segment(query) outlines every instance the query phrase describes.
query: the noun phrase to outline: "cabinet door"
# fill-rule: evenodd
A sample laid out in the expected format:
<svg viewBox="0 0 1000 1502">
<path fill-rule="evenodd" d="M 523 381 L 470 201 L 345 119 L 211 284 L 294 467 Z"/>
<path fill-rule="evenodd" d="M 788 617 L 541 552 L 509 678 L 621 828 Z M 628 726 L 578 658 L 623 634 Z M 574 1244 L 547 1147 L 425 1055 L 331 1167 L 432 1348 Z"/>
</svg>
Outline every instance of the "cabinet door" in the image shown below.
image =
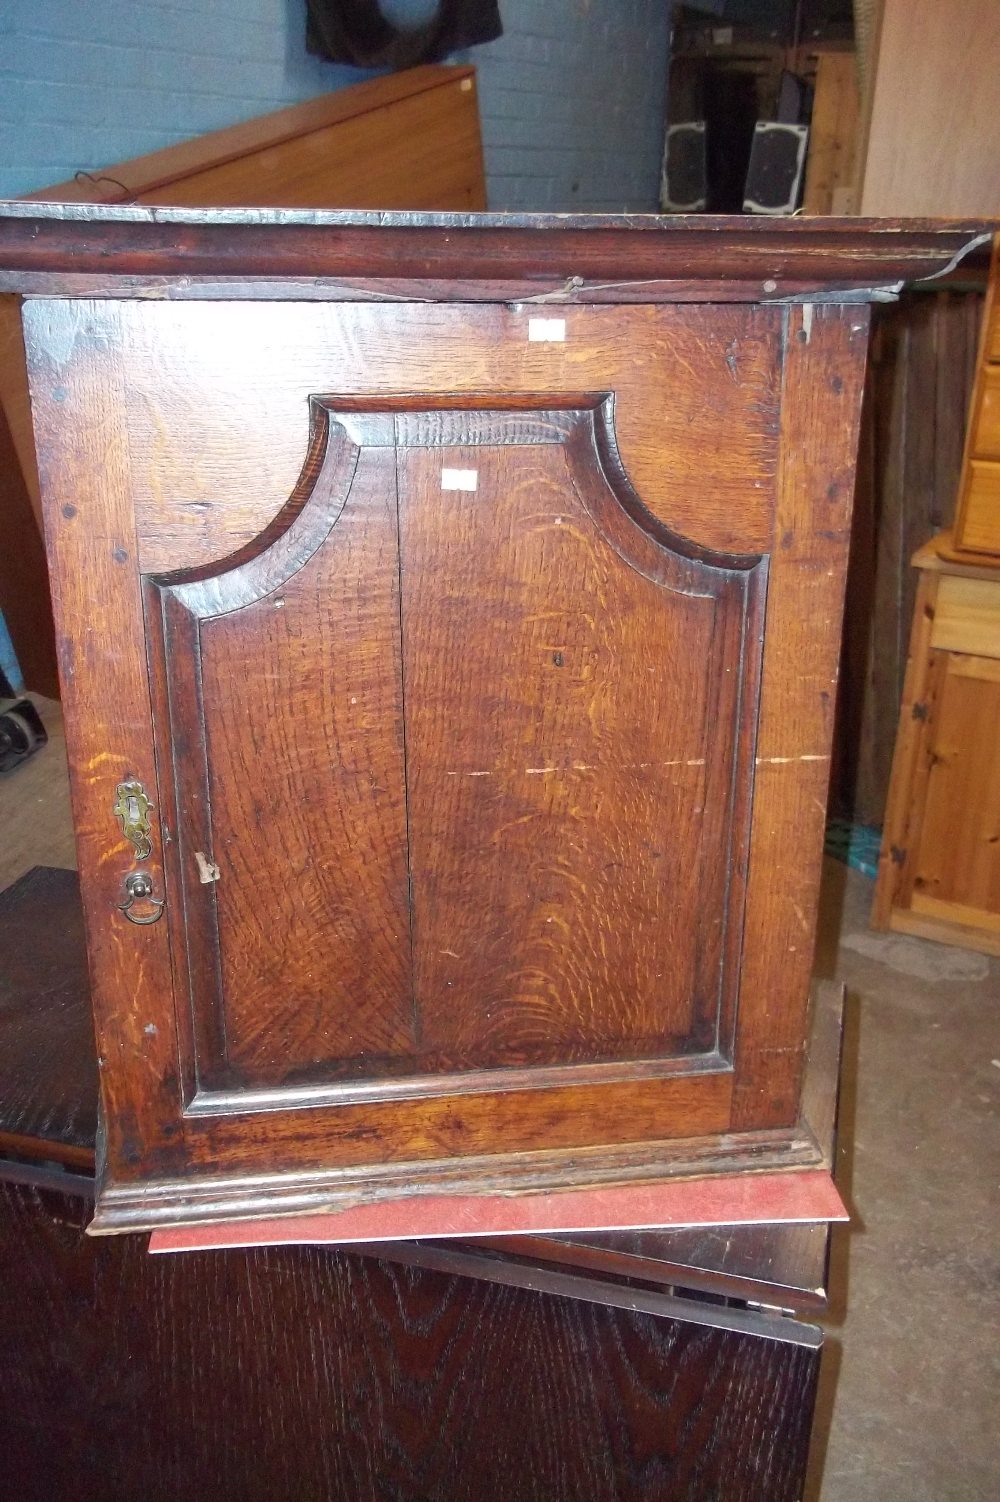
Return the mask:
<svg viewBox="0 0 1000 1502">
<path fill-rule="evenodd" d="M 745 863 L 751 762 L 759 680 L 763 562 L 732 566 L 680 547 L 642 508 L 615 454 L 610 396 L 512 397 L 510 407 L 381 399 L 359 412 L 346 397 L 314 400 L 314 445 L 287 524 L 246 558 L 188 578 L 146 578 L 146 606 L 157 682 L 157 758 L 173 771 L 173 857 L 167 879 L 176 969 L 191 998 L 191 1097 L 205 1110 L 216 1092 L 242 1106 L 304 1088 L 339 1100 L 558 1085 L 729 1067 L 742 904 L 732 874 Z"/>
<path fill-rule="evenodd" d="M 108 1225 L 322 1205 L 346 1194 L 424 1184 L 552 1184 L 725 1161 L 763 1128 L 792 1157 L 812 1151 L 796 1133 L 798 1051 L 805 997 L 802 962 L 762 918 L 804 910 L 785 823 L 825 774 L 828 735 L 814 675 L 828 688 L 836 637 L 796 656 L 784 634 L 807 581 L 835 609 L 842 535 L 817 536 L 803 510 L 778 551 L 780 311 L 740 308 L 567 309 L 565 342 L 539 346 L 516 309 L 95 305 L 81 315 L 102 338 L 77 341 L 57 399 L 37 358 L 35 388 L 59 416 L 45 448 L 55 571 L 67 592 L 71 548 L 102 568 L 110 637 L 95 650 L 67 601 L 61 611 L 81 832 L 109 1128 L 108 1171 L 100 1214 Z M 153 802 L 148 852 L 116 840 L 109 793 L 138 782 Z M 98 525 L 85 535 L 58 506 L 71 475 Z M 101 411 L 104 467 L 80 464 L 84 417 Z M 779 639 L 765 648 L 765 609 L 769 572 L 776 575 Z M 847 322 L 820 309 L 810 338 L 847 337 Z M 122 913 L 121 881 L 138 867 L 151 885 Z M 89 692 L 100 682 L 117 697 L 103 719 Z M 840 459 L 849 466 L 854 431 L 847 416 Z M 796 444 L 796 465 L 810 464 L 808 434 Z M 846 504 L 825 471 L 828 507 Z"/>
</svg>

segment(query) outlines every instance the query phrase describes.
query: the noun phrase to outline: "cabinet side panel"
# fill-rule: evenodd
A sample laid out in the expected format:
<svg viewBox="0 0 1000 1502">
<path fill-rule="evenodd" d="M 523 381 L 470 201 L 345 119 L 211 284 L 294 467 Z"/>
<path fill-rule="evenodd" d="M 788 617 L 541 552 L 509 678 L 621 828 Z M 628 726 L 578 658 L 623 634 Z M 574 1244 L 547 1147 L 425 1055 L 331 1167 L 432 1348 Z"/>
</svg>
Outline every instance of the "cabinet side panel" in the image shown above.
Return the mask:
<svg viewBox="0 0 1000 1502">
<path fill-rule="evenodd" d="M 789 1126 L 798 1113 L 828 791 L 846 567 L 869 317 L 868 307 L 817 304 L 788 310 L 784 354 L 779 485 L 767 604 L 746 927 L 738 1029 L 733 1128 Z"/>
</svg>

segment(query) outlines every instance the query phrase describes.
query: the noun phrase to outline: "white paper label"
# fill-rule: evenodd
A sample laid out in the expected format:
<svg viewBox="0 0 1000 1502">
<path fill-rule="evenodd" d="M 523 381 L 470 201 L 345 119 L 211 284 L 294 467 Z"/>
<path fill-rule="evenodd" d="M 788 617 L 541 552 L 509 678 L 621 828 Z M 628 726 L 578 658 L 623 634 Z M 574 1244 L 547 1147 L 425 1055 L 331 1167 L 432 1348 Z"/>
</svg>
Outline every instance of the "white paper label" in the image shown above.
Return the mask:
<svg viewBox="0 0 1000 1502">
<path fill-rule="evenodd" d="M 566 334 L 566 324 L 563 318 L 529 318 L 528 329 L 529 342 L 565 342 Z"/>
<path fill-rule="evenodd" d="M 443 468 L 441 474 L 441 490 L 457 490 L 473 492 L 477 490 L 477 470 Z"/>
</svg>

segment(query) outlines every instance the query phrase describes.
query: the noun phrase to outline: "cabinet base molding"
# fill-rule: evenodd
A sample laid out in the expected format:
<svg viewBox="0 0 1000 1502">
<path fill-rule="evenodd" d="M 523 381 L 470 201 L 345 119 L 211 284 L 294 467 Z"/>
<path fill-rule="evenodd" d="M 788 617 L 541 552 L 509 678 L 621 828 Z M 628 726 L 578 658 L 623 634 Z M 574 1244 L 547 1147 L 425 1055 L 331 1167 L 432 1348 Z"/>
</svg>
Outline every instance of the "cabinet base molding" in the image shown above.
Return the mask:
<svg viewBox="0 0 1000 1502">
<path fill-rule="evenodd" d="M 464 1160 L 460 1165 L 443 1161 L 268 1175 L 147 1180 L 141 1184 L 109 1183 L 99 1185 L 94 1218 L 87 1230 L 91 1235 L 300 1216 L 334 1215 L 350 1208 L 415 1197 L 476 1196 L 489 1204 L 496 1196 L 547 1195 L 564 1191 L 607 1190 L 628 1185 L 644 1190 L 667 1180 L 737 1174 L 771 1174 L 784 1170 L 828 1170 L 829 1164 L 810 1125 L 802 1123 L 792 1132 L 773 1131 L 634 1145 L 610 1154 L 606 1149 L 509 1155 Z"/>
<path fill-rule="evenodd" d="M 988 955 L 1000 956 L 1000 932 L 993 932 L 989 928 L 977 926 L 976 920 L 995 923 L 995 915 L 985 913 L 973 915 L 973 921 L 937 917 L 901 909 L 892 909 L 886 925 L 872 924 L 877 927 L 882 926 L 893 932 L 968 949 Z"/>
</svg>

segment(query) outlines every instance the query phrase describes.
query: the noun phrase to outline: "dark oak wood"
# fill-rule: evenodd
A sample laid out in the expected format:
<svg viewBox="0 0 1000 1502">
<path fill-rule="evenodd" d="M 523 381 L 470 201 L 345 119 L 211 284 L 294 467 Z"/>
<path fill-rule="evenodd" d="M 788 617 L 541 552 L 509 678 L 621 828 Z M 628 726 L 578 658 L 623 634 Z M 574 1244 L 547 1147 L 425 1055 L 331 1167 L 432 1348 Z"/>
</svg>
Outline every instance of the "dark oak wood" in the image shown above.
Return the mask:
<svg viewBox="0 0 1000 1502">
<path fill-rule="evenodd" d="M 37 1095 L 35 1162 L 0 1161 L 0 1388 L 5 1393 L 4 1486 L 22 1502 L 58 1496 L 69 1502 L 195 1495 L 298 1500 L 303 1495 L 394 1499 L 631 1497 L 703 1499 L 800 1496 L 820 1357 L 820 1331 L 782 1318 L 675 1296 L 667 1285 L 802 1307 L 815 1300 L 811 1259 L 801 1257 L 803 1227 L 750 1227 L 646 1237 L 644 1267 L 631 1257 L 632 1237 L 588 1261 L 575 1243 L 562 1247 L 563 1268 L 549 1268 L 539 1247 L 405 1246 L 370 1248 L 365 1256 L 305 1247 L 149 1257 L 139 1238 L 88 1239 L 87 1176 L 64 1173 L 57 1191 L 43 1158 L 56 1161 L 95 1096 L 73 1063 L 91 1048 L 85 957 L 74 873 L 36 872 L 0 897 L 0 919 L 21 915 L 4 929 L 4 956 L 22 1007 L 32 1005 L 51 1042 L 44 1054 L 0 1048 L 0 1099 L 7 1095 L 6 1067 Z M 832 1110 L 838 1009 L 831 988 L 820 992 L 813 1057 L 824 1077 L 811 1076 L 810 1106 L 821 1134 Z M 65 931 L 58 989 L 37 989 L 26 962 L 51 930 Z"/>
<path fill-rule="evenodd" d="M 734 221 L 382 216 L 142 215 L 68 211 L 35 224 L 0 215 L 0 261 L 48 256 L 51 296 L 27 302 L 25 320 L 57 612 L 107 1122 L 96 1230 L 325 1210 L 363 1195 L 584 1185 L 668 1174 L 823 1163 L 823 1149 L 801 1109 L 803 1053 L 868 309 L 846 293 L 912 256 L 943 269 L 969 234 L 940 226 L 765 227 Z M 375 275 L 454 277 L 448 289 L 512 273 L 705 277 L 699 304 L 566 308 L 539 323 L 537 307 L 354 303 L 296 304 L 86 300 L 64 295 L 101 247 L 106 271 L 189 275 L 240 262 L 249 294 L 282 270 Z M 139 863 L 111 814 L 122 782 L 141 780 L 155 805 L 146 875 L 163 920 L 134 927 L 121 912 L 123 884 Z M 743 287 L 774 266 L 824 283 L 803 306 L 712 306 L 719 277 Z"/>
<path fill-rule="evenodd" d="M 92 1172 L 96 1131 L 98 1084 L 78 880 L 76 872 L 36 867 L 0 895 L 0 1155 L 58 1162 Z"/>
<path fill-rule="evenodd" d="M 819 1358 L 819 1331 L 792 1323 L 540 1271 L 531 1288 L 308 1247 L 149 1258 L 137 1237 L 94 1241 L 84 1236 L 77 1202 L 64 1195 L 0 1183 L 0 1385 L 5 1393 L 4 1487 L 22 1502 L 174 1499 L 178 1494 L 294 1502 L 305 1496 L 395 1502 L 590 1501 L 602 1497 L 788 1501 L 801 1495 Z"/>
</svg>

